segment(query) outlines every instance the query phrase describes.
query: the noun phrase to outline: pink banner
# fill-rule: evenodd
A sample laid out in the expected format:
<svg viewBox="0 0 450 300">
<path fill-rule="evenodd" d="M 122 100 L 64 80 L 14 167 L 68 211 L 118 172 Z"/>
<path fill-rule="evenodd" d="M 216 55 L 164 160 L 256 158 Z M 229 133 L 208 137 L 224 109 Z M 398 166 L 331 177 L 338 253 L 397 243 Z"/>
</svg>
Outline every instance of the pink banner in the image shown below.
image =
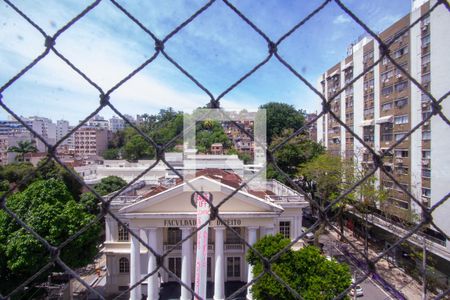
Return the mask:
<svg viewBox="0 0 450 300">
<path fill-rule="evenodd" d="M 194 201 L 196 202 L 197 210 L 197 228 L 201 226 L 206 222 L 207 225 L 201 228 L 197 233 L 197 250 L 196 257 L 195 280 L 195 291 L 202 299 L 206 299 L 207 268 L 208 244 L 208 235 L 209 221 L 210 207 L 207 201 L 205 201 L 205 198 L 211 202 L 210 193 L 202 193 L 203 197 L 197 193 L 194 196 Z M 199 299 L 196 296 L 195 298 L 197 300 Z"/>
</svg>

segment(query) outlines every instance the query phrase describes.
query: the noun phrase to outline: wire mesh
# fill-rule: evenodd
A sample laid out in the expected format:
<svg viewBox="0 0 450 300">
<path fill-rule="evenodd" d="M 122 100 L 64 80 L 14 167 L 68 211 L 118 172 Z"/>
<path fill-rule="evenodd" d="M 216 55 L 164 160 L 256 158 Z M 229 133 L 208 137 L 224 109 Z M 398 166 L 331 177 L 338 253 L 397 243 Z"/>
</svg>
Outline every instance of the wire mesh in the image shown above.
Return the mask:
<svg viewBox="0 0 450 300">
<path fill-rule="evenodd" d="M 135 23 L 154 43 L 154 54 L 116 84 L 108 90 L 104 89 L 61 53 L 57 48 L 57 40 L 71 27 L 96 8 L 101 1 L 94 1 L 75 17 L 53 34 L 49 35 L 17 6 L 9 0 L 4 0 L 8 8 L 12 9 L 34 28 L 41 37 L 46 49 L 0 88 L 0 106 L 10 114 L 47 147 L 48 155 L 45 163 L 24 178 L 17 186 L 23 186 L 51 161 L 55 161 L 75 178 L 83 187 L 92 192 L 101 204 L 102 210 L 92 221 L 59 245 L 52 245 L 15 214 L 6 204 L 6 199 L 14 193 L 13 187 L 1 197 L 1 209 L 42 244 L 50 257 L 50 261 L 31 277 L 11 291 L 8 295 L 0 295 L 1 299 L 7 299 L 17 294 L 34 280 L 53 266 L 57 265 L 71 275 L 93 294 L 104 300 L 104 296 L 94 289 L 73 270 L 64 263 L 60 256 L 61 250 L 91 227 L 109 215 L 122 226 L 128 226 L 109 209 L 112 201 L 159 163 L 162 162 L 180 178 L 185 179 L 165 158 L 165 152 L 181 134 L 165 144 L 159 144 L 124 116 L 110 101 L 114 94 L 121 86 L 155 61 L 156 57 L 163 57 L 206 94 L 210 100 L 208 108 L 220 108 L 220 100 L 271 60 L 276 60 L 305 85 L 322 100 L 322 110 L 318 115 L 292 134 L 282 142 L 270 149 L 266 148 L 268 163 L 265 167 L 271 165 L 293 187 L 304 196 L 311 206 L 318 210 L 320 218 L 310 229 L 296 237 L 288 246 L 269 260 L 261 255 L 254 247 L 222 218 L 220 207 L 248 183 L 244 182 L 232 193 L 215 205 L 207 199 L 211 207 L 210 221 L 216 219 L 222 222 L 226 228 L 238 236 L 241 242 L 258 255 L 265 267 L 264 271 L 227 298 L 231 300 L 261 278 L 266 273 L 271 275 L 297 299 L 304 299 L 297 291 L 271 270 L 271 264 L 298 241 L 324 223 L 341 237 L 355 253 L 364 259 L 367 266 L 363 276 L 336 298 L 342 298 L 355 286 L 370 276 L 377 273 L 375 264 L 394 249 L 427 226 L 431 226 L 442 234 L 448 240 L 449 236 L 433 222 L 433 213 L 449 199 L 449 194 L 428 208 L 405 188 L 385 167 L 383 160 L 394 148 L 405 140 L 432 118 L 440 118 L 449 126 L 450 122 L 442 110 L 441 104 L 448 96 L 450 91 L 440 98 L 436 98 L 401 65 L 391 56 L 390 47 L 402 34 L 386 43 L 340 0 L 326 0 L 277 40 L 273 41 L 241 11 L 229 1 L 223 0 L 223 3 L 266 42 L 268 49 L 267 56 L 221 93 L 216 96 L 177 61 L 165 51 L 165 45 L 173 37 L 211 7 L 216 1 L 212 0 L 207 3 L 169 33 L 161 39 L 115 0 L 110 1 L 129 21 Z M 380 57 L 361 72 L 355 76 L 332 96 L 328 97 L 320 91 L 278 53 L 278 47 L 295 32 L 301 31 L 304 24 L 333 2 L 349 17 L 371 36 L 380 49 Z M 362 138 L 331 109 L 331 103 L 346 90 L 372 70 L 386 57 L 410 82 L 431 99 L 433 112 L 415 126 L 404 136 L 383 152 L 379 153 Z M 156 161 L 137 177 L 109 198 L 103 197 L 83 181 L 81 177 L 65 165 L 56 154 L 56 148 L 106 106 L 116 113 L 128 125 L 135 130 L 155 149 Z M 374 167 L 362 178 L 325 207 L 321 207 L 304 189 L 278 166 L 274 156 L 288 141 L 306 131 L 312 124 L 325 115 L 330 116 L 369 152 L 373 156 Z M 52 52 L 97 91 L 100 99 L 98 107 L 67 134 L 53 145 L 49 144 L 45 139 L 18 116 L 3 100 L 2 94 L 44 58 Z M 342 236 L 333 219 L 326 214 L 333 207 L 379 170 L 388 177 L 422 209 L 421 220 L 411 228 L 406 229 L 403 235 L 388 248 L 371 258 L 357 247 L 346 236 Z M 128 293 L 162 268 L 196 297 L 200 298 L 191 287 L 185 283 L 163 264 L 165 258 L 175 249 L 194 236 L 206 223 L 205 223 L 162 254 L 151 248 L 133 229 L 128 230 L 134 238 L 156 257 L 158 267 L 115 298 L 117 299 Z M 449 11 L 449 2 L 440 0 L 430 7 L 428 14 L 439 6 L 444 6 Z M 426 14 L 422 16 L 403 29 L 403 33 L 408 32 L 425 18 Z M 233 120 L 234 125 L 250 137 L 254 135 Z M 449 293 L 448 289 L 435 297 L 437 299 L 445 298 Z"/>
</svg>

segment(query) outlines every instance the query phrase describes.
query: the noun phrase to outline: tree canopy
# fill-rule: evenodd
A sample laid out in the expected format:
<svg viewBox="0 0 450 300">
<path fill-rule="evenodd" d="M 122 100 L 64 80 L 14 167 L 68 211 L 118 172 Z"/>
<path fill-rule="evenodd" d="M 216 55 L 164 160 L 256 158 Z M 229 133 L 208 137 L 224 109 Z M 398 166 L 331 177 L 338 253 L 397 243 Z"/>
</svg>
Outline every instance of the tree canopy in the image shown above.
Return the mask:
<svg viewBox="0 0 450 300">
<path fill-rule="evenodd" d="M 305 117 L 303 112 L 294 108 L 295 106 L 284 103 L 270 102 L 260 106 L 260 109 L 265 109 L 266 111 L 267 143 L 270 144 L 276 135 L 281 135 L 285 129 L 293 129 L 294 131 L 300 128 L 304 125 Z"/>
<path fill-rule="evenodd" d="M 138 131 L 131 127 L 127 127 L 120 131 L 114 132 L 108 144 L 108 149 L 102 154 L 105 159 L 118 159 L 122 158 L 131 161 L 135 161 L 141 159 L 151 159 L 155 157 L 155 150 L 152 144 L 142 137 Z M 162 145 L 167 143 L 177 136 L 183 129 L 183 113 L 176 111 L 171 108 L 161 110 L 158 114 L 151 115 L 147 114 L 142 115 L 143 123 L 136 125 L 141 131 L 151 138 L 158 144 Z M 181 138 L 174 143 L 181 143 Z M 167 149 L 172 150 L 173 145 Z"/>
<path fill-rule="evenodd" d="M 305 299 L 318 300 L 333 299 L 341 293 L 351 285 L 351 274 L 349 268 L 346 264 L 341 264 L 333 260 L 328 260 L 320 253 L 319 249 L 313 246 L 309 246 L 296 251 L 289 249 L 282 254 L 278 259 L 271 264 L 271 270 L 276 274 L 287 284 Z M 279 282 L 271 274 L 264 274 L 257 282 L 252 285 L 252 292 L 254 300 L 265 300 L 269 299 L 286 300 L 296 299 L 286 287 Z M 274 236 L 268 235 L 258 241 L 254 244 L 254 248 L 265 257 L 269 259 L 283 249 L 290 243 L 289 239 L 284 238 L 280 233 Z M 264 267 L 260 259 L 251 248 L 247 254 L 247 260 L 253 267 L 253 272 L 254 278 L 264 271 Z"/>
<path fill-rule="evenodd" d="M 309 139 L 309 137 L 303 134 L 299 134 L 291 139 L 274 153 L 277 164 L 282 170 L 292 178 L 296 177 L 298 173 L 298 169 L 301 165 L 306 163 L 319 155 L 324 153 L 324 147 L 316 142 Z M 281 143 L 293 133 L 293 129 L 285 129 L 281 134 L 273 137 L 271 148 Z M 285 179 L 281 176 L 270 166 L 267 173 L 269 178 L 275 178 L 285 183 Z"/>
<path fill-rule="evenodd" d="M 52 178 L 47 180 L 39 180 L 31 184 L 23 192 L 17 192 L 8 198 L 6 202 L 7 207 L 36 232 L 54 246 L 58 246 L 96 217 L 88 213 L 82 205 L 76 202 L 62 180 Z M 1 293 L 5 294 L 13 287 L 18 285 L 40 270 L 50 259 L 49 253 L 41 243 L 24 229 L 2 210 L 0 214 L 0 272 L 1 276 L 0 287 Z M 100 229 L 100 224 L 95 224 L 61 250 L 60 256 L 67 265 L 73 268 L 81 267 L 91 262 L 98 251 L 98 244 Z M 44 281 L 48 273 L 44 272 L 44 274 L 36 280 Z"/>
<path fill-rule="evenodd" d="M 212 143 L 221 143 L 225 149 L 230 148 L 232 144 L 230 138 L 226 135 L 222 126 L 218 121 L 208 120 L 196 123 L 196 147 L 200 153 L 209 153 Z"/>
<path fill-rule="evenodd" d="M 126 186 L 127 182 L 121 178 L 117 176 L 107 176 L 109 177 L 102 178 L 100 182 L 94 186 L 94 189 L 101 195 L 106 195 L 118 190 L 125 186 Z"/>
<path fill-rule="evenodd" d="M 102 196 L 109 194 L 120 189 L 125 186 L 126 186 L 127 182 L 121 178 L 116 176 L 109 176 L 102 179 L 99 183 L 94 186 L 94 190 Z M 90 213 L 95 214 L 99 214 L 99 201 L 97 197 L 91 192 L 87 192 L 82 194 L 80 198 L 80 202 L 86 209 Z"/>
</svg>

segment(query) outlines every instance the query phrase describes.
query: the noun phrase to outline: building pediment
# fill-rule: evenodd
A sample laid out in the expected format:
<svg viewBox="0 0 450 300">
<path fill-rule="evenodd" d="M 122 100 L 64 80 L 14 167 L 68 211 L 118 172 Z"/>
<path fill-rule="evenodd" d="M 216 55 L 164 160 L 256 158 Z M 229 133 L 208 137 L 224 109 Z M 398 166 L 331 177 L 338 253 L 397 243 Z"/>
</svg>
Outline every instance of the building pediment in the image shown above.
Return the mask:
<svg viewBox="0 0 450 300">
<path fill-rule="evenodd" d="M 214 205 L 219 205 L 223 200 L 234 192 L 235 188 L 224 184 L 204 176 L 200 176 L 193 179 L 186 183 L 181 184 L 135 203 L 122 208 L 119 212 L 121 214 L 159 214 L 176 213 L 183 214 L 196 212 L 196 208 L 191 204 L 191 196 L 194 191 L 199 191 L 210 192 L 212 195 L 212 201 Z M 220 213 L 280 213 L 284 210 L 279 206 L 263 199 L 243 191 L 239 191 L 220 206 Z"/>
</svg>

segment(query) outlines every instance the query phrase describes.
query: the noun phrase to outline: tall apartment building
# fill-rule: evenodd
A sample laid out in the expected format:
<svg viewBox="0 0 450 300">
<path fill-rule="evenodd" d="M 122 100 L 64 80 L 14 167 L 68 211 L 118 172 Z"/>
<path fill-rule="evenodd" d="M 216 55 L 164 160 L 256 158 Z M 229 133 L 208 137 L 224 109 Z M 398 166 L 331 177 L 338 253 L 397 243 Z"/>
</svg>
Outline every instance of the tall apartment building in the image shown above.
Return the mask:
<svg viewBox="0 0 450 300">
<path fill-rule="evenodd" d="M 378 44 L 375 40 L 365 37 L 355 44 L 350 46 L 348 56 L 325 72 L 319 80 L 319 88 L 328 99 L 332 98 L 356 76 L 367 70 L 368 72 L 331 101 L 331 110 L 368 144 L 379 152 L 388 148 L 403 137 L 417 124 L 432 113 L 431 100 L 386 58 L 369 71 L 370 67 L 381 56 Z M 450 37 L 448 33 L 450 26 L 450 15 L 444 5 L 439 6 L 428 15 L 428 10 L 436 1 L 413 0 L 411 12 L 378 35 L 385 42 L 395 40 L 390 48 L 390 55 L 436 98 L 442 97 L 450 88 L 449 80 L 450 60 Z M 385 166 L 396 179 L 427 207 L 431 207 L 449 193 L 450 156 L 448 155 L 450 128 L 439 116 L 434 116 L 412 135 L 395 147 L 393 155 L 385 160 Z M 323 143 L 331 153 L 348 158 L 356 158 L 361 167 L 373 167 L 372 155 L 328 113 L 317 121 L 317 140 Z M 378 183 L 389 190 L 389 199 L 381 209 L 389 210 L 391 214 L 412 221 L 413 216 L 420 216 L 420 207 L 402 192 L 384 173 L 377 171 Z M 433 213 L 433 220 L 448 236 L 450 233 L 450 201 L 446 202 Z M 436 237 L 437 250 L 450 261 L 450 242 L 431 228 L 427 231 Z M 427 16 L 405 34 L 401 31 L 423 15 Z M 442 102 L 442 111 L 446 116 L 450 116 L 450 104 L 447 100 Z"/>
<path fill-rule="evenodd" d="M 56 140 L 58 141 L 61 139 L 69 132 L 73 129 L 73 125 L 72 127 L 67 120 L 57 120 L 56 127 Z M 67 150 L 73 150 L 75 147 L 74 135 L 73 134 L 69 136 L 61 143 L 60 149 L 61 148 Z"/>
<path fill-rule="evenodd" d="M 113 117 L 109 119 L 109 130 L 112 132 L 116 132 L 120 130 L 124 129 L 125 125 L 125 121 L 123 119 L 116 116 L 113 116 Z"/>
<path fill-rule="evenodd" d="M 74 134 L 75 148 L 75 155 L 83 157 L 95 156 L 102 155 L 103 151 L 107 149 L 108 137 L 108 130 L 103 128 L 91 127 L 80 127 Z"/>
</svg>

